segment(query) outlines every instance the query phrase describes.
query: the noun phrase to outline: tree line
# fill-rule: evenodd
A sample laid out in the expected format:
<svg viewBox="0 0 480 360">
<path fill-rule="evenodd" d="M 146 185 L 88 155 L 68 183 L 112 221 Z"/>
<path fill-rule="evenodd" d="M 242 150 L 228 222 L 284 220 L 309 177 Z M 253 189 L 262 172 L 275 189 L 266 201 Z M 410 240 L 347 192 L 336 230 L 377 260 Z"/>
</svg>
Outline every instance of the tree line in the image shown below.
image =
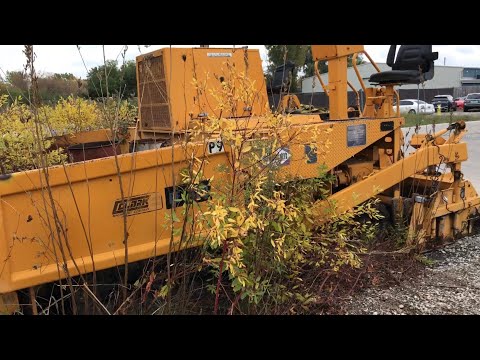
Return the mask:
<svg viewBox="0 0 480 360">
<path fill-rule="evenodd" d="M 53 73 L 55 74 L 41 73 L 38 74 L 38 92 L 40 97 L 44 103 L 51 104 L 55 103 L 61 98 L 66 98 L 72 95 L 84 98 L 96 99 L 113 95 L 118 94 L 125 99 L 136 97 L 137 90 L 136 83 L 136 68 L 135 61 L 129 61 L 119 66 L 118 61 L 110 60 L 104 65 L 91 68 L 88 73 L 86 79 L 79 78 L 70 73 Z M 29 97 L 30 82 L 26 73 L 22 71 L 7 71 L 4 77 L 0 77 L 0 95 L 7 95 L 11 102 L 21 96 L 26 102 Z"/>
</svg>

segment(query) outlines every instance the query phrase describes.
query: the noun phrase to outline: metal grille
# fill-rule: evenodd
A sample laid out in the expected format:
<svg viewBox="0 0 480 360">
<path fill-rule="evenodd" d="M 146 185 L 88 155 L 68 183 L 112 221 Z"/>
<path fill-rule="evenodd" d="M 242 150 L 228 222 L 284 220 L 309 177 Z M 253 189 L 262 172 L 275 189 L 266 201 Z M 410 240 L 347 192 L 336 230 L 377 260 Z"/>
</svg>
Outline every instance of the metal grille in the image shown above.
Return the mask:
<svg viewBox="0 0 480 360">
<path fill-rule="evenodd" d="M 159 80 L 159 81 L 147 83 L 140 84 L 140 99 L 142 99 L 142 106 L 156 104 L 166 104 L 168 103 L 167 99 L 166 84 L 165 80 Z"/>
<path fill-rule="evenodd" d="M 142 105 L 140 112 L 142 123 L 143 128 L 150 130 L 153 130 L 157 128 L 171 128 L 169 109 L 168 104 L 162 104 L 160 105 Z"/>
<path fill-rule="evenodd" d="M 165 78 L 163 60 L 163 56 L 159 56 L 155 58 L 152 58 L 150 61 L 151 66 L 151 70 L 155 79 L 163 79 Z"/>
<path fill-rule="evenodd" d="M 146 59 L 139 63 L 139 89 L 140 111 L 141 120 L 143 128 L 151 130 L 159 128 L 172 128 L 170 114 L 163 61 L 163 56 L 159 56 Z"/>
</svg>

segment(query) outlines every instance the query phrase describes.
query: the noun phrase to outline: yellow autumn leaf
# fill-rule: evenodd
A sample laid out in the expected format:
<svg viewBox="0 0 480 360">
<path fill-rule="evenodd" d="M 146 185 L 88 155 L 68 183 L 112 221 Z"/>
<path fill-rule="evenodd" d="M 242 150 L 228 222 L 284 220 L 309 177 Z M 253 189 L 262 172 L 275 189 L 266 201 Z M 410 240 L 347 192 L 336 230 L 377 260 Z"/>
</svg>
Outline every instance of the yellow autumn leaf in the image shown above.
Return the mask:
<svg viewBox="0 0 480 360">
<path fill-rule="evenodd" d="M 244 145 L 242 149 L 243 152 L 245 153 L 249 152 L 252 148 L 251 144 L 248 143 Z"/>
</svg>

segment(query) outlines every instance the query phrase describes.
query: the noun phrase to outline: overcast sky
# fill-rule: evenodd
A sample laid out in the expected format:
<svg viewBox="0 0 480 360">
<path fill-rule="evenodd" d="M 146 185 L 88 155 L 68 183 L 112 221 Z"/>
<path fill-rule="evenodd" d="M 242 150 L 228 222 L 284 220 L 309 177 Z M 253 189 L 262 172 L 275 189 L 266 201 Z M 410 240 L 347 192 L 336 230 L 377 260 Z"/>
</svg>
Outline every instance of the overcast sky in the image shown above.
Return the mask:
<svg viewBox="0 0 480 360">
<path fill-rule="evenodd" d="M 36 65 L 37 71 L 55 73 L 72 72 L 75 76 L 85 78 L 88 69 L 103 63 L 103 56 L 102 45 L 80 45 L 80 51 L 85 63 L 85 67 L 76 45 L 35 45 L 34 49 L 37 55 Z M 435 63 L 442 66 L 445 60 L 446 66 L 459 66 L 480 67 L 480 45 L 433 45 L 434 51 L 439 51 L 439 60 Z M 0 74 L 4 79 L 4 72 L 22 69 L 25 63 L 25 58 L 22 52 L 24 45 L 0 45 Z M 141 53 L 149 52 L 169 45 L 152 45 L 148 47 L 141 45 L 127 45 L 126 60 L 132 60 Z M 390 45 L 365 45 L 365 48 L 376 62 L 385 62 L 388 51 Z M 117 59 L 121 61 L 121 54 L 125 45 L 105 45 L 106 59 Z M 264 45 L 249 45 L 249 48 L 256 48 L 260 49 L 262 60 L 266 61 L 267 57 Z M 198 45 L 180 45 L 184 47 L 196 46 Z M 212 48 L 218 45 L 211 45 Z M 244 45 L 235 45 L 239 47 Z"/>
</svg>

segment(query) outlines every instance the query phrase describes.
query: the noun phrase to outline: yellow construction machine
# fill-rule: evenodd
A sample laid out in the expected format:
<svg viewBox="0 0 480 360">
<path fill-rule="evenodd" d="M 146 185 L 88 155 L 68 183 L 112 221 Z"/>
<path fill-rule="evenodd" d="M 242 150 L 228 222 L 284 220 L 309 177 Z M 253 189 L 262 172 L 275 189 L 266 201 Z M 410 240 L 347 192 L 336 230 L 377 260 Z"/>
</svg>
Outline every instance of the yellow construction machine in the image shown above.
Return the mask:
<svg viewBox="0 0 480 360">
<path fill-rule="evenodd" d="M 269 111 L 267 90 L 258 49 L 202 48 L 165 48 L 137 57 L 139 120 L 130 137 L 130 145 L 119 154 L 47 168 L 0 176 L 0 312 L 11 312 L 19 307 L 16 292 L 59 280 L 158 256 L 180 249 L 171 232 L 163 226 L 172 212 L 181 217 L 181 171 L 189 160 L 182 146 L 193 128 L 206 123 L 214 116 L 236 123 L 233 132 L 249 128 L 261 135 L 260 121 Z M 401 127 L 405 122 L 398 109 L 399 97 L 394 87 L 403 84 L 418 84 L 433 77 L 434 61 L 438 56 L 429 45 L 404 45 L 391 47 L 387 61 L 392 71 L 381 72 L 361 45 L 311 45 L 314 61 L 328 61 L 328 84 L 324 84 L 317 70 L 317 76 L 329 99 L 329 112 L 289 115 L 293 127 L 317 130 L 304 132 L 296 142 L 282 147 L 281 172 L 305 179 L 318 176 L 318 167 L 322 164 L 335 179 L 329 190 L 330 196 L 316 203 L 313 210 L 320 221 L 335 212 L 345 212 L 372 198 L 379 198 L 394 219 L 404 218 L 410 229 L 410 241 L 421 245 L 435 239 L 449 240 L 471 233 L 473 221 L 480 207 L 480 198 L 471 183 L 463 175 L 460 164 L 468 159 L 467 144 L 460 141 L 466 132 L 466 125 L 460 121 L 435 134 L 415 134 L 411 142 L 414 152 L 408 155 L 403 152 L 404 140 Z M 217 167 L 228 163 L 232 147 L 210 134 L 190 141 L 191 150 L 197 159 L 206 159 L 203 177 L 218 177 Z M 249 78 L 255 89 L 254 96 L 246 98 L 228 109 L 215 107 L 215 94 L 208 89 L 219 89 L 233 73 Z M 347 59 L 353 55 L 353 66 L 366 98 L 364 106 L 354 113 L 348 109 L 347 92 L 349 87 L 358 94 L 347 78 Z M 355 64 L 360 53 L 368 58 L 377 71 L 369 79 L 377 86 L 367 88 Z M 333 149 L 323 159 L 314 152 L 328 141 Z M 288 94 L 283 106 L 292 102 L 298 107 L 299 103 Z M 199 203 L 208 199 L 208 194 L 195 197 Z M 312 146 L 312 133 L 318 134 Z"/>
</svg>

